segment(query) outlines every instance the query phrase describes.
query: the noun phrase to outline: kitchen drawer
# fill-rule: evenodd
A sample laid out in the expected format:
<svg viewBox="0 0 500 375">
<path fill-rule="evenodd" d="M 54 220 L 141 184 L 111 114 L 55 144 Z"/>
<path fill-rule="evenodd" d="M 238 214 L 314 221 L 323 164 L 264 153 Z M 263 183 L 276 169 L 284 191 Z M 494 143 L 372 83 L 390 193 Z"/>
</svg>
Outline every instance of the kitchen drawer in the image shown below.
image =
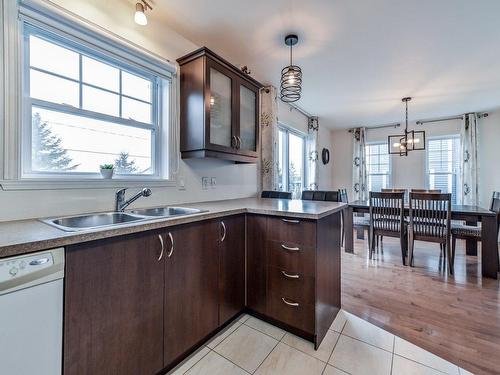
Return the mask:
<svg viewBox="0 0 500 375">
<path fill-rule="evenodd" d="M 268 293 L 268 315 L 271 317 L 284 323 L 308 333 L 314 334 L 314 327 L 315 307 L 311 304 L 305 304 L 303 300 L 293 300 L 276 293 Z M 284 302 L 283 297 L 289 303 L 295 305 L 290 305 Z"/>
<path fill-rule="evenodd" d="M 270 292 L 293 300 L 300 300 L 307 304 L 314 304 L 315 298 L 314 277 L 301 274 L 292 270 L 268 266 L 268 287 Z"/>
<path fill-rule="evenodd" d="M 310 247 L 316 247 L 316 226 L 315 222 L 292 218 L 279 218 L 274 217 L 268 218 L 267 239 L 271 240 L 282 241 L 293 244 L 297 244 Z"/>
<path fill-rule="evenodd" d="M 276 267 L 305 275 L 306 276 L 313 276 L 315 271 L 315 252 L 314 248 L 286 241 L 269 241 L 266 242 L 267 252 L 267 264 Z"/>
</svg>

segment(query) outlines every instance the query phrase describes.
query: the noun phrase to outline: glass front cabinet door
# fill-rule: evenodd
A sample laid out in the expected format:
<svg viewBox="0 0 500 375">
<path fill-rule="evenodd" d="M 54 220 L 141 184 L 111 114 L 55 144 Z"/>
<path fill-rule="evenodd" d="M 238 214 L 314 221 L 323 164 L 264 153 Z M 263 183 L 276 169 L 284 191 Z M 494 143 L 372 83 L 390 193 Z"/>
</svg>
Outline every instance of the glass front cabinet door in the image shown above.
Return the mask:
<svg viewBox="0 0 500 375">
<path fill-rule="evenodd" d="M 257 151 L 257 142 L 258 120 L 259 115 L 258 110 L 258 104 L 257 100 L 258 96 L 258 89 L 251 85 L 244 83 L 240 83 L 238 88 L 239 92 L 239 123 L 238 146 L 238 152 L 249 155 L 256 155 Z"/>
<path fill-rule="evenodd" d="M 233 107 L 235 78 L 232 73 L 215 62 L 210 61 L 207 63 L 208 81 L 208 88 L 205 100 L 208 101 L 208 130 L 207 135 L 210 148 L 225 152 L 231 152 L 236 147 L 235 126 Z"/>
</svg>

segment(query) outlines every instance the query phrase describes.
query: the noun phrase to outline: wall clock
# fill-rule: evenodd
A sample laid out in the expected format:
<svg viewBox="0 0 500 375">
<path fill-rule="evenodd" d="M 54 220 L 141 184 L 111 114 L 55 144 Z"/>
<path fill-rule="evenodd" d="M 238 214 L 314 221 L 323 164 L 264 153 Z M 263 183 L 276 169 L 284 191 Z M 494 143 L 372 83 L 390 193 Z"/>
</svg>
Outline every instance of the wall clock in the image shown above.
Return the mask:
<svg viewBox="0 0 500 375">
<path fill-rule="evenodd" d="M 323 148 L 322 151 L 322 161 L 324 165 L 328 164 L 330 160 L 330 153 L 328 149 L 327 148 Z"/>
</svg>

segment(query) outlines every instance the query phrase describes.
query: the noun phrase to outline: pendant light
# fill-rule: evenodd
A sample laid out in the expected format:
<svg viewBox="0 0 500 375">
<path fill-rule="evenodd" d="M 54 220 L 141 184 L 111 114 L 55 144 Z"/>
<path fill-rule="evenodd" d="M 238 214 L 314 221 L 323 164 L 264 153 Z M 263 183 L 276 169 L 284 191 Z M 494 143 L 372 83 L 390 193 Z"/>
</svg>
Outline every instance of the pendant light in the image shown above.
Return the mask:
<svg viewBox="0 0 500 375">
<path fill-rule="evenodd" d="M 402 98 L 402 100 L 405 104 L 405 130 L 404 134 L 400 135 L 392 135 L 388 136 L 388 146 L 389 154 L 397 154 L 401 156 L 407 156 L 409 151 L 420 150 L 425 150 L 425 131 L 416 131 L 414 130 L 408 131 L 408 103 L 413 98 L 409 97 Z"/>
<path fill-rule="evenodd" d="M 136 5 L 136 10 L 134 16 L 134 21 L 138 24 L 142 26 L 143 26 L 147 25 L 147 16 L 146 18 L 145 12 L 148 8 L 152 11 L 152 8 L 150 4 L 146 1 L 145 0 L 141 0 L 141 2 L 137 2 Z"/>
<path fill-rule="evenodd" d="M 280 97 L 283 102 L 289 103 L 294 102 L 299 100 L 301 96 L 302 84 L 302 72 L 300 66 L 293 65 L 292 57 L 292 52 L 293 46 L 298 43 L 298 36 L 294 34 L 290 34 L 285 37 L 285 44 L 290 47 L 290 64 L 282 69 L 281 73 L 280 88 Z"/>
</svg>

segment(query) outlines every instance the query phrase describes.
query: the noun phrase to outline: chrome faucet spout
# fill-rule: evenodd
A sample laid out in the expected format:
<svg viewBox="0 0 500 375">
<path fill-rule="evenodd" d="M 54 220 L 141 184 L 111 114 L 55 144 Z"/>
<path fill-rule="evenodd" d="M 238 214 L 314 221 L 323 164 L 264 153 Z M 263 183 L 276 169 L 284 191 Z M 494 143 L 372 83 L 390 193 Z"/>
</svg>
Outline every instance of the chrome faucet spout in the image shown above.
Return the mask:
<svg viewBox="0 0 500 375">
<path fill-rule="evenodd" d="M 116 192 L 115 201 L 115 211 L 119 212 L 123 212 L 125 209 L 127 207 L 136 200 L 143 196 L 145 197 L 149 197 L 152 193 L 151 189 L 147 188 L 144 188 L 136 194 L 129 199 L 125 201 L 125 194 L 127 189 L 123 188 Z"/>
</svg>

